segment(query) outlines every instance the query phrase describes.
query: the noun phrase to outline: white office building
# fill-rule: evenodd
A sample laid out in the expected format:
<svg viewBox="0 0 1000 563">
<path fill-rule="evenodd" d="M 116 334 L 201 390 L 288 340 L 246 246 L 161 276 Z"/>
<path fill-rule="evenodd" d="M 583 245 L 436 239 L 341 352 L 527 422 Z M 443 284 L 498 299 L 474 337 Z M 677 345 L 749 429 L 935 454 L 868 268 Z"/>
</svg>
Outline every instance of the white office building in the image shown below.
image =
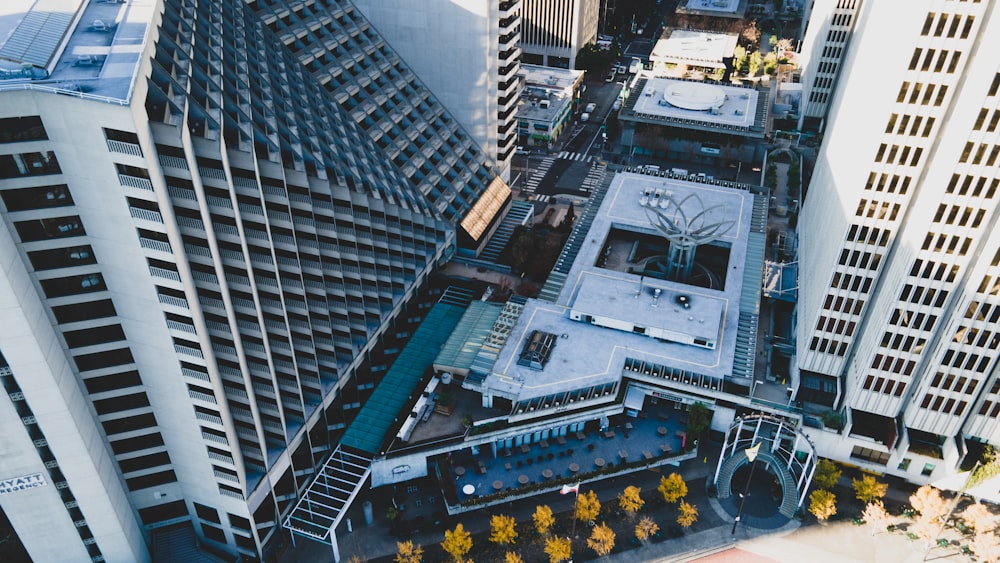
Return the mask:
<svg viewBox="0 0 1000 563">
<path fill-rule="evenodd" d="M 35 561 L 199 561 L 194 541 L 229 558 L 264 559 L 285 534 L 278 524 L 378 383 L 402 339 L 424 313 L 417 302 L 431 272 L 461 244 L 476 249 L 501 220 L 511 195 L 493 163 L 349 0 L 296 2 L 149 0 L 106 2 L 55 1 L 5 3 L 0 30 L 0 377 L 5 392 L 0 401 L 0 518 L 18 549 Z"/>
<path fill-rule="evenodd" d="M 811 3 L 810 12 L 803 20 L 805 26 L 800 58 L 800 66 L 802 70 L 803 97 L 800 115 L 800 130 L 823 130 L 832 94 L 836 85 L 842 64 L 857 21 L 857 16 L 863 0 L 816 0 Z"/>
<path fill-rule="evenodd" d="M 576 69 L 576 58 L 581 48 L 592 43 L 596 43 L 600 11 L 600 0 L 522 0 L 523 26 L 521 36 L 522 58 L 525 63 L 571 69 Z"/>
<path fill-rule="evenodd" d="M 521 0 L 356 0 L 358 8 L 460 123 L 489 157 L 495 160 L 504 177 L 508 178 L 510 165 L 516 146 L 516 115 L 519 86 L 518 74 L 520 54 Z"/>
<path fill-rule="evenodd" d="M 1000 341 L 1000 236 L 1000 194 L 1000 68 L 996 54 L 1000 49 L 1000 19 L 989 2 L 922 1 L 901 6 L 884 2 L 864 2 L 829 110 L 829 125 L 798 224 L 800 283 L 797 317 L 797 361 L 802 383 L 797 396 L 828 407 L 843 420 L 843 431 L 816 431 L 817 448 L 825 455 L 918 482 L 941 478 L 981 453 L 983 443 L 1000 444 L 1000 386 L 997 351 Z"/>
</svg>

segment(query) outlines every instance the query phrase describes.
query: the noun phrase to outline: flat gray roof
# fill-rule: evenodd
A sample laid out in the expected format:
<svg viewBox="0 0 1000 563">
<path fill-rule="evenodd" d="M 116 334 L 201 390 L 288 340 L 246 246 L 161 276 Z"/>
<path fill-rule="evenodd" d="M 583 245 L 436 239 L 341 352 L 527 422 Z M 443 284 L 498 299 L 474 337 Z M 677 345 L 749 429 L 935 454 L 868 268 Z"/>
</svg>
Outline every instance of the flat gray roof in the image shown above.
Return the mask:
<svg viewBox="0 0 1000 563">
<path fill-rule="evenodd" d="M 129 100 L 149 29 L 157 7 L 156 0 L 36 0 L 3 0 L 0 4 L 0 68 L 7 72 L 0 74 L 0 90 L 25 88 L 69 94 L 105 102 L 124 104 Z M 32 76 L 17 74 L 26 63 L 38 69 Z"/>
<path fill-rule="evenodd" d="M 523 75 L 525 79 L 525 83 L 527 87 L 542 87 L 563 90 L 571 87 L 581 80 L 584 72 L 580 70 L 563 69 L 522 63 L 519 68 L 520 68 L 519 74 Z"/>
<path fill-rule="evenodd" d="M 740 127 L 753 127 L 756 116 L 759 92 L 755 89 L 668 78 L 649 78 L 646 82 L 633 107 L 634 112 L 650 116 L 697 121 L 712 125 L 726 125 Z"/>
<path fill-rule="evenodd" d="M 626 357 L 720 378 L 732 375 L 748 239 L 753 209 L 753 194 L 743 190 L 664 177 L 620 172 L 615 176 L 586 236 L 555 303 L 532 299 L 528 301 L 484 386 L 491 391 L 520 401 L 620 381 Z M 671 192 L 676 200 L 697 193 L 705 207 L 722 206 L 714 212 L 733 221 L 735 226 L 718 240 L 730 248 L 725 285 L 722 289 L 709 289 L 666 280 L 643 278 L 636 274 L 597 267 L 612 228 L 648 234 L 656 232 L 650 224 L 641 201 L 648 191 Z M 694 316 L 696 325 L 710 331 L 708 317 L 718 315 L 718 345 L 713 349 L 657 340 L 644 335 L 601 327 L 569 319 L 569 312 L 578 303 L 599 306 L 626 319 L 654 319 L 659 324 L 668 324 L 676 314 L 673 301 L 664 297 L 681 293 L 692 296 L 691 307 L 683 317 Z M 535 329 L 558 336 L 544 370 L 535 370 L 517 363 L 526 339 Z M 660 305 L 653 309 L 648 294 L 634 301 L 640 282 L 646 287 L 661 287 Z"/>
<path fill-rule="evenodd" d="M 713 341 L 717 338 L 728 302 L 711 290 L 701 292 L 687 286 L 678 288 L 678 284 L 646 277 L 634 280 L 625 280 L 598 272 L 586 271 L 581 277 L 578 290 L 572 309 L 579 312 L 613 318 L 626 318 L 640 326 L 663 329 Z M 675 298 L 682 295 L 687 298 L 689 307 L 685 308 L 677 304 Z M 656 289 L 660 290 L 659 297 L 655 293 Z"/>
<path fill-rule="evenodd" d="M 650 56 L 650 60 L 656 62 L 668 62 L 718 68 L 724 68 L 723 57 L 732 56 L 738 40 L 737 34 L 671 28 L 667 28 L 656 43 Z"/>
</svg>

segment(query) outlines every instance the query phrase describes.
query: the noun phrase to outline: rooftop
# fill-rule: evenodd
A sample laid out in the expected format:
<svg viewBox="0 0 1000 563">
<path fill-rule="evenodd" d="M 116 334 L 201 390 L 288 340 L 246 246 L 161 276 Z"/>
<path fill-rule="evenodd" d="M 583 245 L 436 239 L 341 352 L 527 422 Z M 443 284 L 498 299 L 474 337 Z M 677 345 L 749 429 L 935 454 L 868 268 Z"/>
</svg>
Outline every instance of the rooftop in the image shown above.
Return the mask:
<svg viewBox="0 0 1000 563">
<path fill-rule="evenodd" d="M 721 379 L 732 374 L 748 235 L 753 205 L 753 195 L 740 189 L 695 183 L 667 177 L 620 172 L 612 182 L 555 303 L 529 299 L 483 388 L 516 402 L 619 383 L 627 358 Z M 729 219 L 734 226 L 709 245 L 724 249 L 706 254 L 723 261 L 721 275 L 715 274 L 716 284 L 693 285 L 634 273 L 642 261 L 635 256 L 636 248 L 646 241 L 660 238 L 647 216 L 651 194 L 671 193 L 678 200 L 696 193 L 710 220 Z M 518 364 L 526 339 L 536 331 L 558 336 L 542 370 Z M 655 338 L 632 331 L 639 325 L 673 331 L 677 336 L 716 340 L 714 348 L 683 343 L 668 335 Z M 603 327 L 570 318 L 582 313 L 608 317 Z M 607 327 L 616 323 L 622 325 L 618 331 Z"/>
<path fill-rule="evenodd" d="M 580 70 L 575 70 L 549 67 L 537 65 L 525 64 L 520 64 L 520 73 L 524 78 L 527 87 L 540 87 L 550 89 L 564 90 L 572 87 L 581 80 L 584 72 Z"/>
<path fill-rule="evenodd" d="M 664 118 L 702 122 L 707 125 L 741 127 L 753 127 L 758 111 L 758 101 L 759 93 L 756 89 L 666 78 L 651 78 L 646 80 L 641 90 L 632 95 L 635 100 L 630 109 L 636 113 L 656 118 Z"/>
<path fill-rule="evenodd" d="M 650 60 L 654 62 L 685 64 L 704 67 L 725 68 L 722 58 L 732 56 L 738 40 L 738 34 L 723 33 L 695 30 L 666 28 L 656 43 L 650 56 Z"/>
<path fill-rule="evenodd" d="M 30 89 L 74 95 L 111 103 L 126 104 L 130 97 L 150 24 L 154 17 L 157 3 L 153 0 L 96 0 L 88 2 L 80 0 L 5 0 L 0 5 L 0 90 L 15 89 Z"/>
<path fill-rule="evenodd" d="M 678 5 L 677 12 L 695 15 L 700 15 L 735 18 L 742 17 L 745 13 L 747 5 L 747 0 L 688 0 Z"/>
</svg>

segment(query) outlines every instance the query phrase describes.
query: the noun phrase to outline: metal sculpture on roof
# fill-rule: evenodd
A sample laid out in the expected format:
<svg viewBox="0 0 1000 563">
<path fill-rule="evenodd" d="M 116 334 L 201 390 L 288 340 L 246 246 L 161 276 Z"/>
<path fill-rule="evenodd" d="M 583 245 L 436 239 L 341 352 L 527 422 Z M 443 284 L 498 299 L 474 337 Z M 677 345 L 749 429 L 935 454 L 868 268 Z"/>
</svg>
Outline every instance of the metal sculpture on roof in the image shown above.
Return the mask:
<svg viewBox="0 0 1000 563">
<path fill-rule="evenodd" d="M 697 247 L 711 242 L 723 236 L 732 229 L 737 221 L 728 219 L 715 219 L 713 211 L 726 208 L 723 203 L 707 207 L 697 193 L 692 193 L 679 200 L 675 199 L 670 192 L 659 196 L 657 203 L 651 202 L 645 208 L 647 217 L 654 228 L 669 241 L 666 265 L 666 278 L 674 281 L 686 282 L 691 275 Z"/>
</svg>

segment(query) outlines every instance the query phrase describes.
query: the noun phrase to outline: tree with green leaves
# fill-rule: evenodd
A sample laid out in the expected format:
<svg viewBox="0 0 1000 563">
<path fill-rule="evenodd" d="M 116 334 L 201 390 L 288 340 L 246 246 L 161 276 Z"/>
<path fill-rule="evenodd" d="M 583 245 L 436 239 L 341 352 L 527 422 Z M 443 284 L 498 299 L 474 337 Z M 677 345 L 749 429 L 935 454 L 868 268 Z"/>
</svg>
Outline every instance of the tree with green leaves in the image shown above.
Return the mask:
<svg viewBox="0 0 1000 563">
<path fill-rule="evenodd" d="M 694 402 L 688 409 L 688 422 L 686 426 L 686 432 L 691 440 L 699 439 L 703 433 L 707 430 L 713 417 L 713 413 L 703 402 Z"/>
<path fill-rule="evenodd" d="M 837 513 L 836 498 L 834 494 L 829 491 L 818 489 L 812 492 L 809 497 L 810 501 L 809 512 L 813 514 L 820 522 L 824 522 Z"/>
<path fill-rule="evenodd" d="M 422 563 L 423 559 L 423 548 L 419 545 L 415 545 L 413 541 L 407 541 L 405 542 L 397 542 L 397 553 L 394 559 L 395 563 Z"/>
<path fill-rule="evenodd" d="M 838 482 L 842 474 L 842 470 L 833 461 L 826 459 L 820 459 L 817 464 L 813 478 L 812 483 L 816 488 L 824 490 L 831 490 Z"/>
<path fill-rule="evenodd" d="M 641 488 L 629 485 L 618 495 L 618 500 L 620 508 L 627 513 L 630 518 L 634 519 L 637 514 L 643 507 L 645 502 L 641 497 Z"/>
<path fill-rule="evenodd" d="M 495 515 L 491 517 L 490 525 L 491 529 L 490 541 L 496 544 L 503 546 L 511 545 L 515 543 L 518 537 L 518 533 L 516 529 L 516 522 L 513 517 L 504 515 Z"/>
<path fill-rule="evenodd" d="M 537 506 L 532 518 L 536 530 L 539 535 L 544 536 L 548 535 L 555 523 L 555 519 L 552 511 L 550 507 L 546 505 Z"/>
<path fill-rule="evenodd" d="M 660 482 L 657 490 L 662 494 L 665 502 L 670 503 L 676 502 L 686 496 L 688 492 L 688 488 L 685 481 L 678 473 L 674 472 L 667 476 L 661 476 Z"/>
<path fill-rule="evenodd" d="M 455 530 L 445 530 L 445 538 L 441 545 L 442 549 L 453 557 L 457 563 L 462 563 L 464 556 L 472 549 L 472 543 L 471 534 L 465 530 L 462 524 L 458 523 Z"/>
<path fill-rule="evenodd" d="M 856 498 L 866 504 L 876 500 L 880 500 L 887 494 L 888 485 L 884 483 L 877 481 L 875 477 L 871 475 L 864 475 L 861 480 L 852 479 L 852 483 L 855 491 Z"/>
<path fill-rule="evenodd" d="M 569 538 L 554 536 L 546 539 L 545 544 L 544 551 L 549 557 L 550 563 L 559 563 L 564 561 L 568 561 L 571 557 L 572 546 Z"/>
<path fill-rule="evenodd" d="M 589 522 L 595 520 L 600 513 L 601 504 L 596 494 L 592 489 L 584 493 L 578 495 L 575 512 L 576 519 L 585 522 Z"/>
<path fill-rule="evenodd" d="M 591 535 L 587 541 L 587 545 L 596 552 L 599 557 L 607 556 L 614 548 L 616 535 L 614 531 L 605 524 L 601 523 L 593 527 Z"/>
</svg>

